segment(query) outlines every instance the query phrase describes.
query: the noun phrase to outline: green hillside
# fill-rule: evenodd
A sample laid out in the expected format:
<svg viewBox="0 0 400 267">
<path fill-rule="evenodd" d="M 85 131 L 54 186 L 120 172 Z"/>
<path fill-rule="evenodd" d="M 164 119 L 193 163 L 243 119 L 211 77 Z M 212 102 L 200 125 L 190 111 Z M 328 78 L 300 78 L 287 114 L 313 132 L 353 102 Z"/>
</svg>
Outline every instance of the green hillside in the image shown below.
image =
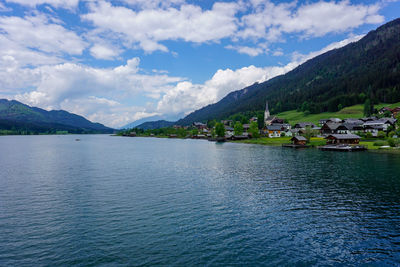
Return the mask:
<svg viewBox="0 0 400 267">
<path fill-rule="evenodd" d="M 363 111 L 364 105 L 352 105 L 354 106 L 346 107 L 339 111 L 335 112 L 325 112 L 317 114 L 309 114 L 307 115 L 303 112 L 299 112 L 295 110 L 287 111 L 276 114 L 277 117 L 287 119 L 290 124 L 295 124 L 299 122 L 311 122 L 317 125 L 320 119 L 337 118 L 343 119 L 350 118 L 360 118 L 364 117 Z M 373 106 L 378 110 L 384 107 L 394 108 L 395 107 L 400 107 L 400 102 L 392 104 L 380 104 Z"/>
<path fill-rule="evenodd" d="M 268 101 L 271 113 L 276 114 L 286 111 L 301 109 L 313 114 L 317 114 L 327 112 L 334 113 L 343 107 L 348 107 L 366 102 L 368 100 L 373 103 L 394 103 L 400 101 L 400 19 L 396 19 L 369 33 L 357 42 L 351 43 L 341 48 L 332 50 L 307 61 L 288 73 L 262 83 L 256 83 L 246 88 L 230 93 L 218 102 L 202 108 L 190 114 L 176 123 L 182 125 L 188 125 L 195 121 L 203 121 L 226 118 L 234 114 L 265 109 L 265 102 Z M 297 117 L 289 112 L 288 116 Z"/>
<path fill-rule="evenodd" d="M 5 99 L 0 99 L 0 134 L 23 134 L 56 133 L 60 132 L 77 133 L 112 133 L 114 130 L 99 123 L 93 123 L 81 116 L 62 110 L 56 110 L 48 111 L 38 108 L 29 106 L 14 100 L 10 101 Z"/>
</svg>

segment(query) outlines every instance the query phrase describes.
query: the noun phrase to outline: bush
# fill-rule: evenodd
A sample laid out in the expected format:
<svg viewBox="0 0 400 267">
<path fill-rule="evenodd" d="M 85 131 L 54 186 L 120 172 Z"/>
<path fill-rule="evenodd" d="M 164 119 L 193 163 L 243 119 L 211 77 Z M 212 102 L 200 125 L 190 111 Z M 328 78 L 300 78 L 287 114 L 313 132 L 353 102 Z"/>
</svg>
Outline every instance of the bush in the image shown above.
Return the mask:
<svg viewBox="0 0 400 267">
<path fill-rule="evenodd" d="M 286 135 L 285 132 L 282 132 L 280 136 L 283 137 L 287 136 Z"/>
<path fill-rule="evenodd" d="M 365 136 L 367 139 L 371 139 L 373 136 L 371 132 L 367 132 Z"/>
<path fill-rule="evenodd" d="M 387 145 L 387 142 L 383 141 L 379 140 L 381 141 L 377 141 L 372 144 L 375 146 L 383 146 Z"/>
<path fill-rule="evenodd" d="M 392 131 L 388 133 L 389 138 L 394 138 L 392 137 L 396 134 L 394 133 L 396 132 Z"/>
<path fill-rule="evenodd" d="M 377 137 L 380 139 L 384 139 L 385 137 L 385 133 L 383 131 L 379 131 Z"/>
<path fill-rule="evenodd" d="M 395 147 L 396 146 L 396 142 L 393 138 L 389 138 L 388 141 L 389 146 L 391 147 Z"/>
</svg>

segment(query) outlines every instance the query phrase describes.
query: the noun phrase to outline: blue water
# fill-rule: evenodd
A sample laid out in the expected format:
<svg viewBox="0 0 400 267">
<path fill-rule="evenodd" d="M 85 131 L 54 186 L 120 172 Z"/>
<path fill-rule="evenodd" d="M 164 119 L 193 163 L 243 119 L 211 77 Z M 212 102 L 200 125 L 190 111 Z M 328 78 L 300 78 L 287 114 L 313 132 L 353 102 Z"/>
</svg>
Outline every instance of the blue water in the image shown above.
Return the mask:
<svg viewBox="0 0 400 267">
<path fill-rule="evenodd" d="M 199 140 L 113 137 L 102 135 L 82 136 L 7 136 L 0 139 L 0 266 L 99 266 L 172 265 L 176 266 L 211 265 L 296 265 L 300 266 L 321 265 L 400 265 L 400 156 L 387 154 L 322 152 L 314 149 L 302 150 L 228 143 L 220 144 Z"/>
</svg>

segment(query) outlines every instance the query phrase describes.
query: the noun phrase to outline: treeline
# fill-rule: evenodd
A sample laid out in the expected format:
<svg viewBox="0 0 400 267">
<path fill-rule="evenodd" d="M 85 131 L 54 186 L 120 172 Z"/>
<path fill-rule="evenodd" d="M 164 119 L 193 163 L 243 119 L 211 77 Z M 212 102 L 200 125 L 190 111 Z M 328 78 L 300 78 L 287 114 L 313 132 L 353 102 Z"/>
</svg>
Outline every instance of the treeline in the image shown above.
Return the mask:
<svg viewBox="0 0 400 267">
<path fill-rule="evenodd" d="M 28 135 L 51 134 L 93 134 L 104 133 L 103 131 L 90 129 L 79 128 L 67 125 L 58 124 L 54 123 L 41 123 L 23 122 L 19 122 L 7 120 L 0 120 L 0 135 Z"/>
</svg>

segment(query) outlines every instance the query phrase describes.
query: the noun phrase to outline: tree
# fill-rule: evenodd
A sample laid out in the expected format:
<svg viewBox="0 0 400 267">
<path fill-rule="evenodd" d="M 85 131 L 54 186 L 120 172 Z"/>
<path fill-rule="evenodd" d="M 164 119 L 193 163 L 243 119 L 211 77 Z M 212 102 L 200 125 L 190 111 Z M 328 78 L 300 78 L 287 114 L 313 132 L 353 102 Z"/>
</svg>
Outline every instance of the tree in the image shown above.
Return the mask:
<svg viewBox="0 0 400 267">
<path fill-rule="evenodd" d="M 194 136 L 199 134 L 199 132 L 197 128 L 194 128 L 192 131 L 192 135 Z"/>
<path fill-rule="evenodd" d="M 256 122 L 252 122 L 250 125 L 248 132 L 250 133 L 253 138 L 258 138 L 260 135 L 258 127 L 258 124 Z"/>
<path fill-rule="evenodd" d="M 240 122 L 236 122 L 234 126 L 234 135 L 242 135 L 243 133 L 243 126 Z"/>
<path fill-rule="evenodd" d="M 338 107 L 338 111 L 339 111 L 343 109 L 343 105 L 341 104 L 339 104 Z"/>
<path fill-rule="evenodd" d="M 224 137 L 225 135 L 225 128 L 223 124 L 219 122 L 220 123 L 216 123 L 215 130 L 216 133 L 218 137 Z"/>
<path fill-rule="evenodd" d="M 384 139 L 385 137 L 385 132 L 381 131 L 378 131 L 377 137 L 380 139 Z"/>
<path fill-rule="evenodd" d="M 258 128 L 261 129 L 264 127 L 264 113 L 259 113 L 261 114 L 258 114 L 257 118 Z"/>
<path fill-rule="evenodd" d="M 367 99 L 364 104 L 364 115 L 367 117 L 371 116 L 373 112 L 373 105 L 371 103 L 370 99 Z"/>
<path fill-rule="evenodd" d="M 216 124 L 216 120 L 208 120 L 207 123 L 207 127 L 209 128 L 213 128 Z"/>
<path fill-rule="evenodd" d="M 311 138 L 313 135 L 313 129 L 312 131 L 311 126 L 306 126 L 304 136 L 307 140 L 307 143 L 309 143 Z"/>
</svg>

